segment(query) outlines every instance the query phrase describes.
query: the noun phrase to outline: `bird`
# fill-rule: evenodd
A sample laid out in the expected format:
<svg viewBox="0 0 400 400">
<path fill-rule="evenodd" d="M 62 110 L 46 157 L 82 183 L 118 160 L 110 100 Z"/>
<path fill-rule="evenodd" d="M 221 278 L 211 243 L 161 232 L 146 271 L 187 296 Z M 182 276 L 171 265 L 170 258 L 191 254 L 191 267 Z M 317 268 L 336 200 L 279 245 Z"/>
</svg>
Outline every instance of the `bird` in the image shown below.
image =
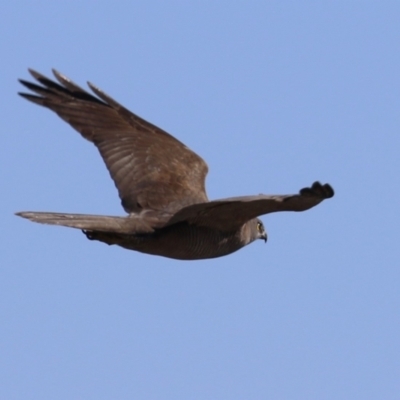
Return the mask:
<svg viewBox="0 0 400 400">
<path fill-rule="evenodd" d="M 334 196 L 334 191 L 330 184 L 322 184 L 318 181 L 294 194 L 288 195 L 256 195 L 208 200 L 204 183 L 209 168 L 203 159 L 173 136 L 128 110 L 92 83 L 87 82 L 91 92 L 85 90 L 53 68 L 53 80 L 33 70 L 27 69 L 35 81 L 18 80 L 30 93 L 21 92 L 17 94 L 28 100 L 51 110 L 97 147 L 116 186 L 126 217 L 46 212 L 17 212 L 16 215 L 38 223 L 63 226 L 82 230 L 88 239 L 148 254 L 180 260 L 196 260 L 216 258 L 230 254 L 259 239 L 267 242 L 267 232 L 259 216 L 280 211 L 305 211 Z"/>
</svg>

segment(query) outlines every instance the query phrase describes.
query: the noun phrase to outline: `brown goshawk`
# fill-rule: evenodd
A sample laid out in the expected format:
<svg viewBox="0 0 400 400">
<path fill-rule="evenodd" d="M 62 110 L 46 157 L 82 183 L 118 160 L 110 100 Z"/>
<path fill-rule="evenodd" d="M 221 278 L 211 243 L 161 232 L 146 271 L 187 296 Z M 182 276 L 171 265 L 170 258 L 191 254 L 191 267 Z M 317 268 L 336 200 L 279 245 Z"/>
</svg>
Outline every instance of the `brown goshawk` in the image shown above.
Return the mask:
<svg viewBox="0 0 400 400">
<path fill-rule="evenodd" d="M 190 260 L 220 257 L 236 251 L 257 239 L 267 240 L 267 235 L 262 222 L 257 216 L 280 211 L 304 211 L 333 196 L 334 192 L 330 185 L 317 182 L 293 195 L 264 195 L 246 196 L 209 201 L 206 194 L 205 181 L 208 168 L 204 160 L 172 136 L 131 112 L 92 84 L 88 83 L 95 96 L 84 90 L 62 74 L 53 70 L 57 83 L 34 71 L 28 70 L 40 85 L 22 80 L 19 82 L 36 94 L 19 93 L 26 99 L 50 109 L 79 132 L 86 139 L 92 142 L 98 149 L 118 190 L 122 205 L 128 215 L 121 217 L 41 212 L 20 212 L 16 214 L 38 223 L 58 225 L 81 229 L 89 239 L 117 245 L 140 252 L 177 259 Z"/>
</svg>

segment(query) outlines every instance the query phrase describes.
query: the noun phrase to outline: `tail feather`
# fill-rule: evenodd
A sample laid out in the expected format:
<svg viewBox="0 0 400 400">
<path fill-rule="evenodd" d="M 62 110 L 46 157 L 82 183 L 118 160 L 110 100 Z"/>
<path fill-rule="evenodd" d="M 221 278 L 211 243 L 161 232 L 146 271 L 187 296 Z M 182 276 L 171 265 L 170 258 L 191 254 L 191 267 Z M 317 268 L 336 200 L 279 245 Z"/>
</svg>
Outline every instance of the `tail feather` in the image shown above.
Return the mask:
<svg viewBox="0 0 400 400">
<path fill-rule="evenodd" d="M 38 223 L 63 226 L 84 230 L 94 231 L 124 233 L 127 234 L 146 233 L 150 233 L 154 231 L 153 227 L 145 220 L 139 216 L 130 215 L 126 217 L 100 216 L 96 215 L 73 214 L 42 212 L 18 212 L 16 215 Z"/>
</svg>

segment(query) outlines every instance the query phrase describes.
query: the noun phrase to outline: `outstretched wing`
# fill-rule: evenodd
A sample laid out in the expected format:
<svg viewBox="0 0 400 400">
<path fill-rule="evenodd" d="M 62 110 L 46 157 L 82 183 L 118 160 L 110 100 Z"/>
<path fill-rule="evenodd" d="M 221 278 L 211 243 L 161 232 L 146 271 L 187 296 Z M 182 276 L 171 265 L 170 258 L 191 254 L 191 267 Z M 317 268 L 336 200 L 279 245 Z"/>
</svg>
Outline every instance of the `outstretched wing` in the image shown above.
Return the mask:
<svg viewBox="0 0 400 400">
<path fill-rule="evenodd" d="M 230 231 L 238 228 L 248 221 L 258 216 L 279 211 L 305 211 L 317 205 L 325 199 L 333 197 L 334 193 L 332 187 L 328 184 L 321 185 L 318 181 L 311 186 L 300 190 L 299 194 L 291 195 L 268 195 L 248 196 L 224 199 L 213 201 L 206 203 L 192 205 L 184 208 L 175 214 L 167 224 L 170 225 L 180 222 L 186 221 L 192 224 L 214 228 L 223 231 Z"/>
<path fill-rule="evenodd" d="M 187 205 L 207 201 L 205 186 L 205 179 L 208 169 L 206 163 L 196 154 L 179 141 L 164 131 L 142 119 L 125 108 L 92 84 L 87 84 L 98 97 L 92 95 L 55 70 L 53 72 L 59 84 L 32 70 L 28 71 L 42 86 L 22 80 L 19 82 L 38 95 L 23 93 L 19 94 L 29 100 L 52 110 L 79 132 L 82 136 L 96 145 L 118 190 L 122 205 L 127 212 L 139 212 L 144 209 L 159 210 L 174 212 Z"/>
</svg>

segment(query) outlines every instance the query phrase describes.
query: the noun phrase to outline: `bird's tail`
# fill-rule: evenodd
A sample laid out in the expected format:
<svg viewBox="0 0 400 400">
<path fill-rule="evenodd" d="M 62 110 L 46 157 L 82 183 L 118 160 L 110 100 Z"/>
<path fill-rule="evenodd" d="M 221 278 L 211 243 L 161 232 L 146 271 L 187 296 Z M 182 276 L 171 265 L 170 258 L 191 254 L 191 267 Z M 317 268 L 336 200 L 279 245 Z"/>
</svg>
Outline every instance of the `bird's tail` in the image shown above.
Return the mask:
<svg viewBox="0 0 400 400">
<path fill-rule="evenodd" d="M 89 231 L 112 232 L 131 234 L 138 233 L 149 233 L 153 231 L 153 228 L 146 221 L 141 218 L 131 216 L 123 217 L 103 216 L 78 214 L 52 213 L 48 212 L 18 212 L 16 215 L 38 223 L 63 226 Z"/>
</svg>

